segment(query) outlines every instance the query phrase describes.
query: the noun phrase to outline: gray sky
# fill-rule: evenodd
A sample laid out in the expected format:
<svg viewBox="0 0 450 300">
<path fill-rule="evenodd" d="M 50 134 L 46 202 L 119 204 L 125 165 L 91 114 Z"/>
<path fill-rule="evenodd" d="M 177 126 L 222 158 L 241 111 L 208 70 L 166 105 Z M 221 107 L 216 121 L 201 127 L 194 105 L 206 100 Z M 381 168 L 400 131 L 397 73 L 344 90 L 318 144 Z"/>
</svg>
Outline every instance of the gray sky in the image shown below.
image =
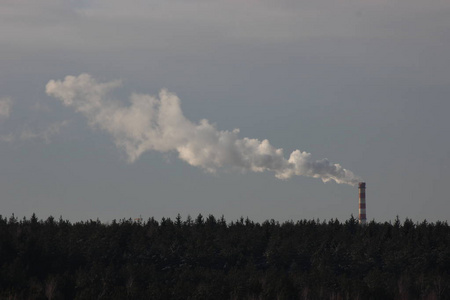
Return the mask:
<svg viewBox="0 0 450 300">
<path fill-rule="evenodd" d="M 383 221 L 409 217 L 416 221 L 447 220 L 450 206 L 445 184 L 450 181 L 450 121 L 448 117 L 450 110 L 450 2 L 442 0 L 306 1 L 225 0 L 221 1 L 141 1 L 95 0 L 74 1 L 42 0 L 0 1 L 0 215 L 30 216 L 34 212 L 41 218 L 60 215 L 73 221 L 99 218 L 104 221 L 120 218 L 192 216 L 213 214 L 231 220 L 244 216 L 257 221 L 337 218 L 343 220 L 358 214 L 358 192 L 356 186 L 321 181 L 332 173 L 347 182 L 351 178 L 333 165 L 339 164 L 367 182 L 367 214 L 369 220 Z M 158 95 L 163 88 L 180 98 L 178 114 L 155 121 L 145 103 L 164 101 Z M 311 154 L 294 164 L 289 155 L 297 149 Z M 70 85 L 64 79 L 69 75 L 78 80 L 81 73 L 90 80 Z M 46 86 L 51 80 L 58 85 L 46 93 Z M 79 109 L 84 102 L 92 106 L 88 111 Z M 118 80 L 117 88 L 103 88 Z M 129 100 L 139 98 L 137 107 Z M 175 121 L 177 126 L 161 125 Z"/>
</svg>

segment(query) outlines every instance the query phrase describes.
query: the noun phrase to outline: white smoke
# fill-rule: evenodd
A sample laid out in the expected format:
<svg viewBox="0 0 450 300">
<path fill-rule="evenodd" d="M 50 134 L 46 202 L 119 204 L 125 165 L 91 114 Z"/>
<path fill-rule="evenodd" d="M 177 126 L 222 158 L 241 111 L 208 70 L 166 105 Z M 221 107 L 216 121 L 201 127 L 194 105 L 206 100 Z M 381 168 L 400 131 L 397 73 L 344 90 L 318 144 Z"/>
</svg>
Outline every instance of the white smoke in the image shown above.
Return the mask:
<svg viewBox="0 0 450 300">
<path fill-rule="evenodd" d="M 22 130 L 18 135 L 18 139 L 23 141 L 30 140 L 43 140 L 46 144 L 50 143 L 52 137 L 60 133 L 61 129 L 69 124 L 69 121 L 60 121 L 62 122 L 57 122 L 49 124 L 48 126 L 40 130 L 33 130 L 27 126 L 24 128 Z"/>
<path fill-rule="evenodd" d="M 51 123 L 45 127 L 39 128 L 32 127 L 26 124 L 20 129 L 10 133 L 6 135 L 0 135 L 0 141 L 2 142 L 15 143 L 13 142 L 23 141 L 38 140 L 43 141 L 48 144 L 50 143 L 53 136 L 58 135 L 63 128 L 69 124 L 69 121 L 62 121 L 58 122 Z"/>
<path fill-rule="evenodd" d="M 6 119 L 10 116 L 12 104 L 12 102 L 11 98 L 7 97 L 3 97 L 5 98 L 0 98 L 0 119 Z"/>
<path fill-rule="evenodd" d="M 185 118 L 181 110 L 179 97 L 163 89 L 159 94 L 159 98 L 150 95 L 140 94 L 132 94 L 130 98 L 130 106 L 124 106 L 109 97 L 107 93 L 121 85 L 120 80 L 107 83 L 99 83 L 88 74 L 82 74 L 78 76 L 68 76 L 62 81 L 50 80 L 46 86 L 46 93 L 62 101 L 64 105 L 72 107 L 86 117 L 91 125 L 106 131 L 112 135 L 117 146 L 125 151 L 130 162 L 137 160 L 141 154 L 149 150 L 154 150 L 162 152 L 177 151 L 179 158 L 194 166 L 200 167 L 209 172 L 214 172 L 219 168 L 229 166 L 243 170 L 248 170 L 256 172 L 273 171 L 278 179 L 286 179 L 296 175 L 302 175 L 321 179 L 325 182 L 332 180 L 338 183 L 354 185 L 360 180 L 352 172 L 343 168 L 338 164 L 332 164 L 326 159 L 315 161 L 311 160 L 311 154 L 297 150 L 293 151 L 288 159 L 284 158 L 283 149 L 274 148 L 269 141 L 238 137 L 239 130 L 227 131 L 220 131 L 206 119 L 194 123 Z"/>
</svg>

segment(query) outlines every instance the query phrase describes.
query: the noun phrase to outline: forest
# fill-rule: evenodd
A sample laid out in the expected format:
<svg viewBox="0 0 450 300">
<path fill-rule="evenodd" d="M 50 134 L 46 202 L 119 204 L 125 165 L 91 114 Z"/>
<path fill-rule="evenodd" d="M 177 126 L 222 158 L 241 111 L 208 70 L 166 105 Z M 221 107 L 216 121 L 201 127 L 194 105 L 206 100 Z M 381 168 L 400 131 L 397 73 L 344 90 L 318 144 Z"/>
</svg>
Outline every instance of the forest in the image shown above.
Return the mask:
<svg viewBox="0 0 450 300">
<path fill-rule="evenodd" d="M 379 223 L 373 221 L 361 226 L 353 216 L 344 222 L 336 220 L 306 220 L 279 222 L 272 220 L 259 223 L 243 218 L 231 222 L 212 216 L 183 217 L 144 220 L 123 219 L 105 223 L 95 220 L 72 223 L 66 220 L 49 217 L 42 221 L 33 214 L 30 218 L 0 217 L 0 299 L 336 299 L 449 299 L 450 289 L 450 229 L 447 222 L 414 222 L 410 219 Z"/>
</svg>

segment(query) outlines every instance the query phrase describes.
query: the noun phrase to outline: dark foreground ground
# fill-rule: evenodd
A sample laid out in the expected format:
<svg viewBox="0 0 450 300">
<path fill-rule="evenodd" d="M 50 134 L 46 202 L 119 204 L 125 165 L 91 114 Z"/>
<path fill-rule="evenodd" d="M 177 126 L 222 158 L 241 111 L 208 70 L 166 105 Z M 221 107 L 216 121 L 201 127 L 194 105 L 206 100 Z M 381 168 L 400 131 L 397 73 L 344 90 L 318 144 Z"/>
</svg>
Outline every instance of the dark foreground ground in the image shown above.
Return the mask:
<svg viewBox="0 0 450 300">
<path fill-rule="evenodd" d="M 387 223 L 371 223 L 361 227 L 353 217 L 343 223 L 336 220 L 326 222 L 310 221 L 287 222 L 282 224 L 272 220 L 261 224 L 243 219 L 230 223 L 212 216 L 205 218 L 200 215 L 195 219 L 169 219 L 140 221 L 126 220 L 104 224 L 98 221 L 71 223 L 62 219 L 56 220 L 51 217 L 42 222 L 33 215 L 30 219 L 0 218 L 0 299 L 431 299 L 450 299 L 450 229 L 447 223 L 415 223 L 410 220 Z"/>
</svg>

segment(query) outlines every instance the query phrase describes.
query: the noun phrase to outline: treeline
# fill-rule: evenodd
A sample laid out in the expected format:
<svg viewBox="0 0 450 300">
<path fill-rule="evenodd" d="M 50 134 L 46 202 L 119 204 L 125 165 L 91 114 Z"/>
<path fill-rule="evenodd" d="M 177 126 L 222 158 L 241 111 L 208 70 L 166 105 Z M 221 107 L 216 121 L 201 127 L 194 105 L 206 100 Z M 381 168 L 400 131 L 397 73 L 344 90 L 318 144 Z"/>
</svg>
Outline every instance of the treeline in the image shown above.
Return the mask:
<svg viewBox="0 0 450 300">
<path fill-rule="evenodd" d="M 0 299 L 385 299 L 449 299 L 450 289 L 450 229 L 447 222 L 415 223 L 408 219 L 404 222 L 382 223 L 371 222 L 362 227 L 353 217 L 342 223 L 337 220 L 323 222 L 311 220 L 279 223 L 273 220 L 259 224 L 243 218 L 228 224 L 224 218 L 217 219 L 213 216 L 182 219 L 179 215 L 175 220 L 163 218 L 160 222 L 152 218 L 146 221 L 125 219 L 107 224 L 95 221 L 73 223 L 51 217 L 44 221 L 33 216 L 29 219 L 5 218 L 0 215 Z"/>
</svg>

